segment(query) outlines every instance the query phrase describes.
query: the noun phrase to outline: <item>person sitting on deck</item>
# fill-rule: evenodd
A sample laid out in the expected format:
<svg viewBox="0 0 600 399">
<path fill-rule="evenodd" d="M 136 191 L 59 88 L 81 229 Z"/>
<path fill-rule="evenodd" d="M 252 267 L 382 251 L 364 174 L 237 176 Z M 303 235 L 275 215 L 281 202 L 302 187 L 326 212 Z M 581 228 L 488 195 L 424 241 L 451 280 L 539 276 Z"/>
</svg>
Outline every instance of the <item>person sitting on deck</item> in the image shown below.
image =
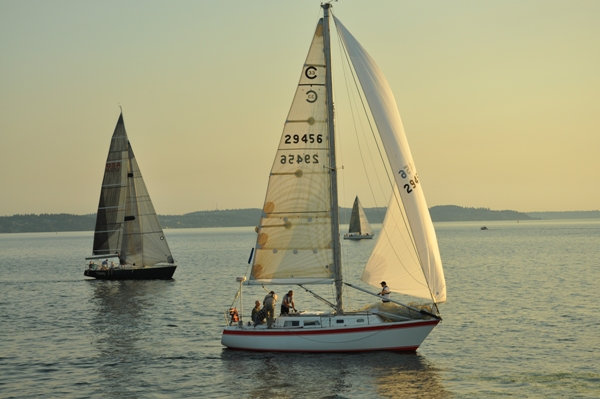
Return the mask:
<svg viewBox="0 0 600 399">
<path fill-rule="evenodd" d="M 239 321 L 239 315 L 237 310 L 234 306 L 234 308 L 230 308 L 229 312 L 230 316 L 230 325 L 233 325 L 238 323 Z"/>
<path fill-rule="evenodd" d="M 261 310 L 261 305 L 259 300 L 255 300 L 255 306 L 252 310 L 251 318 L 254 325 L 255 326 L 264 322 L 266 312 L 262 308 Z"/>
</svg>

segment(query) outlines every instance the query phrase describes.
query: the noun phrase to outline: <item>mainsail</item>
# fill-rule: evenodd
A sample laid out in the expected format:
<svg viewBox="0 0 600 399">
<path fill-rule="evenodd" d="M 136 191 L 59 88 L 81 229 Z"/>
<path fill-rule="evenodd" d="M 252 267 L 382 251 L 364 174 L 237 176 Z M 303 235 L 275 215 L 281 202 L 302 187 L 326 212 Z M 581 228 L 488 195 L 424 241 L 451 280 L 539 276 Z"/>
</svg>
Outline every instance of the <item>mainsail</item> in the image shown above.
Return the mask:
<svg viewBox="0 0 600 399">
<path fill-rule="evenodd" d="M 172 263 L 173 259 L 157 217 L 125 130 L 122 113 L 114 130 L 106 163 L 98 207 L 93 247 L 93 255 L 98 256 L 118 256 L 121 264 L 127 264 L 135 266 L 150 266 L 163 262 Z"/>
<path fill-rule="evenodd" d="M 326 79 L 326 63 L 323 48 L 323 21 L 319 20 L 284 127 L 270 175 L 256 242 L 255 253 L 249 283 L 299 284 L 306 283 L 330 283 L 336 274 L 334 270 L 332 235 L 331 184 L 329 152 Z"/>
<path fill-rule="evenodd" d="M 334 17 L 338 31 L 353 65 L 383 143 L 390 167 L 394 174 L 395 187 L 378 241 L 362 277 L 364 281 L 376 287 L 384 279 L 393 291 L 424 298 L 431 298 L 435 302 L 444 302 L 446 298 L 445 280 L 435 232 L 404 131 L 393 94 L 383 74 L 365 50 L 336 17 Z"/>
</svg>

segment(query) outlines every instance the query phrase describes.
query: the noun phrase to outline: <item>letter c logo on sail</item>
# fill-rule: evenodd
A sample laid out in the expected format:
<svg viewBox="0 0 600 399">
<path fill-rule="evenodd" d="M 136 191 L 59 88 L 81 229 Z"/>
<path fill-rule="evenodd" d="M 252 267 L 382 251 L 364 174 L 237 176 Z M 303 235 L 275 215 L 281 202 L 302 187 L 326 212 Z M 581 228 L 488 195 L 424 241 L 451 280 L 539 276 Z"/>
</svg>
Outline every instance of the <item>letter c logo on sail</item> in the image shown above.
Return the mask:
<svg viewBox="0 0 600 399">
<path fill-rule="evenodd" d="M 318 96 L 316 92 L 312 90 L 310 90 L 306 92 L 306 101 L 310 103 L 315 103 L 318 97 Z"/>
<path fill-rule="evenodd" d="M 317 76 L 317 68 L 313 66 L 310 66 L 306 68 L 305 72 L 305 76 L 309 79 L 315 79 Z"/>
</svg>

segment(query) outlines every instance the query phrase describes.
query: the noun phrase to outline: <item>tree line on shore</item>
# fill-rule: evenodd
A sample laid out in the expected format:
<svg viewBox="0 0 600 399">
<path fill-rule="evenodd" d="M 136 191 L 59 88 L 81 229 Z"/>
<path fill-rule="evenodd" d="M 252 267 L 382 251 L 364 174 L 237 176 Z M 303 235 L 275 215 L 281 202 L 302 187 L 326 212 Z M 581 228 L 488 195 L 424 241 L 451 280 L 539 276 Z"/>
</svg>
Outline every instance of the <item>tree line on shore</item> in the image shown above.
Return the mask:
<svg viewBox="0 0 600 399">
<path fill-rule="evenodd" d="M 509 210 L 491 210 L 487 208 L 469 208 L 452 205 L 430 207 L 431 218 L 434 222 L 461 221 L 525 220 L 540 219 L 553 219 L 600 218 L 600 211 L 542 212 L 533 212 L 525 213 Z M 9 216 L 0 216 L 0 233 L 43 232 L 74 231 L 94 231 L 96 214 L 77 215 L 60 213 L 62 214 L 25 214 Z M 189 213 L 182 215 L 159 215 L 160 224 L 165 228 L 193 228 L 254 226 L 259 221 L 261 210 L 257 208 L 243 209 L 201 211 Z M 382 222 L 385 214 L 385 208 L 366 208 L 365 212 L 370 222 L 376 224 Z M 348 224 L 351 208 L 340 208 L 340 224 Z"/>
</svg>

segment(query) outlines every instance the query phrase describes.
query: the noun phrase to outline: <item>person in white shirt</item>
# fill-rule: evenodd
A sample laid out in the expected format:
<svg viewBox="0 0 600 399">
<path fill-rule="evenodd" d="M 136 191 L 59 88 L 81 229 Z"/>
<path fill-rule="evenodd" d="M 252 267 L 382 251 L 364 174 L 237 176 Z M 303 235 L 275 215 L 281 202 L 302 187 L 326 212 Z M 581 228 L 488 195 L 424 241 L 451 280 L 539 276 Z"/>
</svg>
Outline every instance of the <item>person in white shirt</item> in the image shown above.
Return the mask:
<svg viewBox="0 0 600 399">
<path fill-rule="evenodd" d="M 293 292 L 291 289 L 283 298 L 280 310 L 281 315 L 288 314 L 289 314 L 290 310 L 290 308 L 296 311 L 295 305 L 293 299 Z"/>
<path fill-rule="evenodd" d="M 382 296 L 382 302 L 386 303 L 389 302 L 390 302 L 389 296 L 391 291 L 390 290 L 385 281 L 382 281 L 381 283 L 382 289 L 380 293 L 377 294 L 381 296 Z"/>
</svg>

